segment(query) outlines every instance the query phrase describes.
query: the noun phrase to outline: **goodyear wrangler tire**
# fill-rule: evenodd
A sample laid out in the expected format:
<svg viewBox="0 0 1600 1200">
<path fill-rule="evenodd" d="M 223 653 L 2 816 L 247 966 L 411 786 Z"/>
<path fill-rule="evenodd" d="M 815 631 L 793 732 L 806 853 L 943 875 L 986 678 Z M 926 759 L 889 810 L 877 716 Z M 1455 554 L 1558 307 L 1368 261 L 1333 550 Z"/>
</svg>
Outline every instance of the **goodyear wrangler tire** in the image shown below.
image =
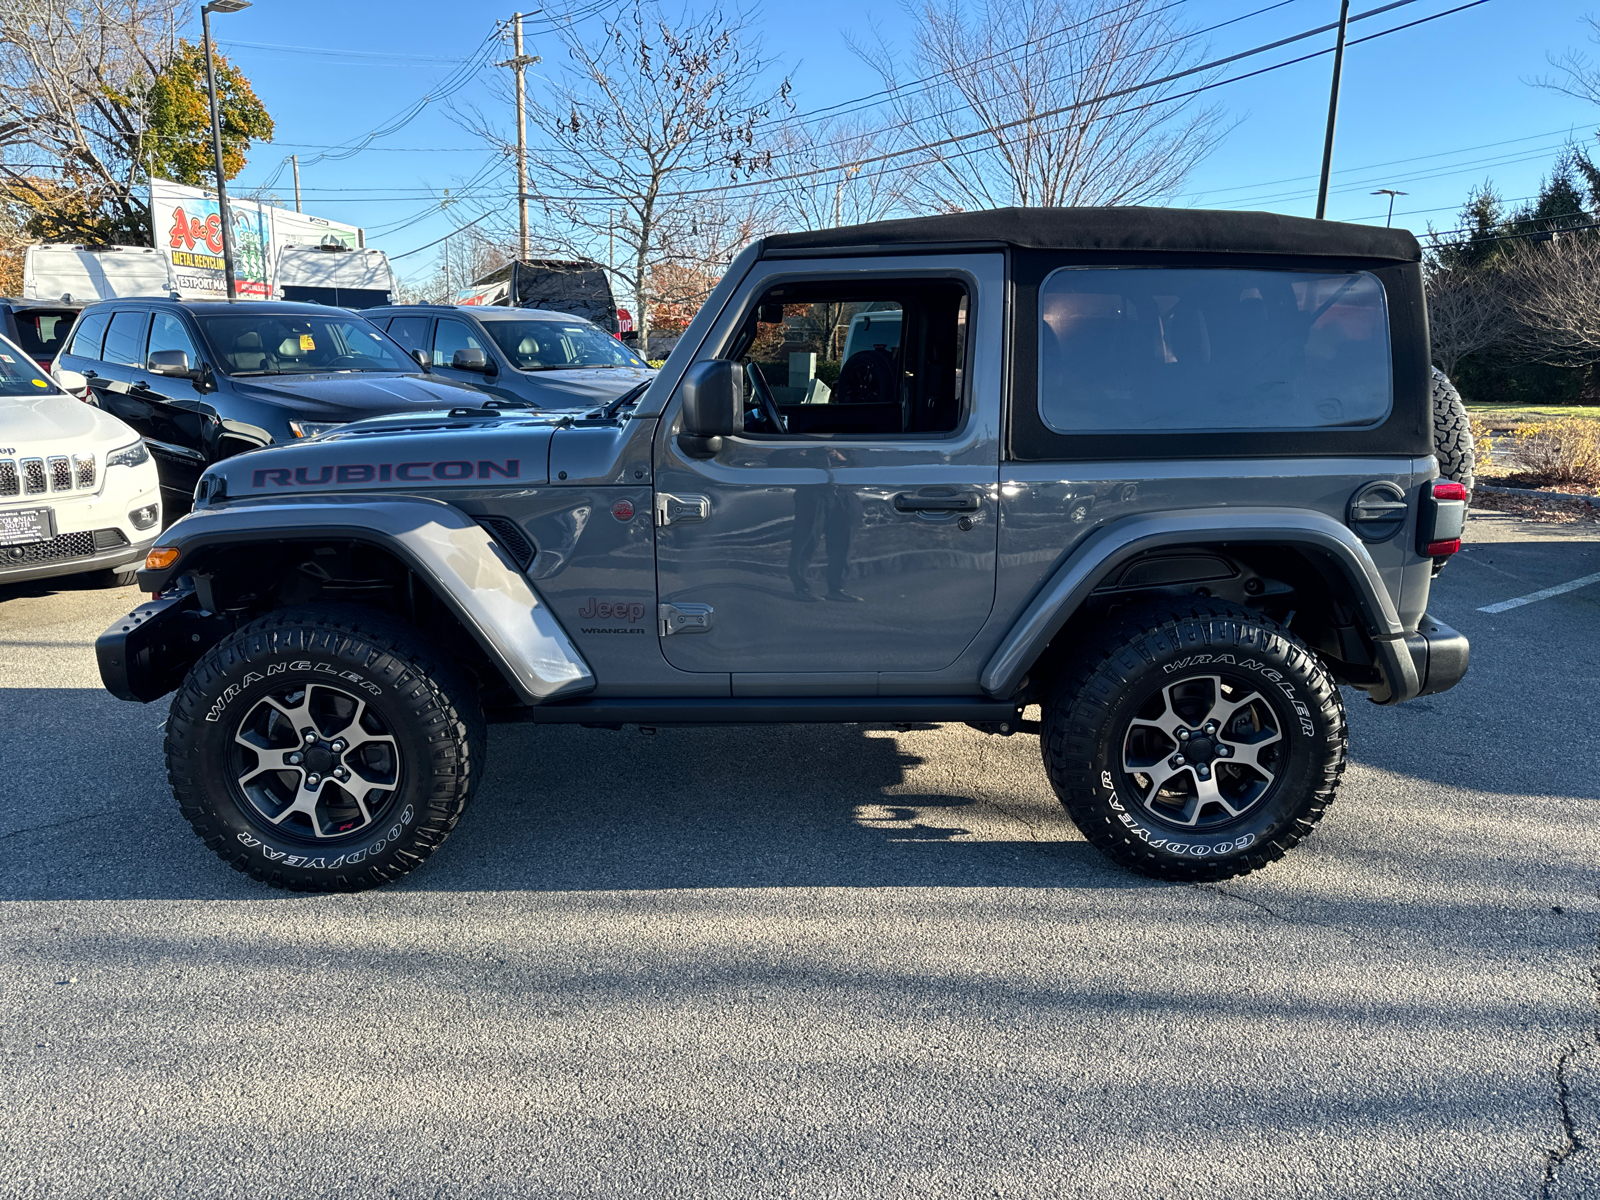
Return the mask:
<svg viewBox="0 0 1600 1200">
<path fill-rule="evenodd" d="M 220 642 L 197 663 L 172 701 L 165 746 L 170 781 L 181 810 L 201 839 L 230 866 L 274 886 L 304 891 L 356 891 L 392 881 L 421 864 L 452 831 L 481 773 L 485 742 L 482 717 L 472 685 L 458 669 L 433 657 L 403 624 L 366 610 L 330 605 L 282 611 L 257 620 Z"/>
<path fill-rule="evenodd" d="M 1277 859 L 1310 833 L 1332 800 L 1345 765 L 1348 726 L 1335 681 L 1307 647 L 1275 623 L 1244 607 L 1200 598 L 1139 611 L 1108 632 L 1063 675 L 1048 706 L 1043 731 L 1047 771 L 1058 796 L 1086 838 L 1109 858 L 1138 873 L 1169 880 L 1204 881 L 1242 875 Z"/>
<path fill-rule="evenodd" d="M 1431 378 L 1431 401 L 1433 437 L 1441 478 L 1461 483 L 1470 495 L 1475 483 L 1475 445 L 1468 414 L 1458 393 L 1445 373 L 1434 367 Z"/>
</svg>

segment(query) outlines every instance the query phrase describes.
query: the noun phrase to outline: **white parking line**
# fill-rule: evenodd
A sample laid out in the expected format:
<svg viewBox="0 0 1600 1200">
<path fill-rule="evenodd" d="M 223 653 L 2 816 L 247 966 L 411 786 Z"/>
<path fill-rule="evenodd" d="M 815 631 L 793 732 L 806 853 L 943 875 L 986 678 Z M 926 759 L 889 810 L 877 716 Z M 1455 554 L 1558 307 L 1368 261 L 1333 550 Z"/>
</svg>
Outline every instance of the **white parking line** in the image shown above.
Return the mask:
<svg viewBox="0 0 1600 1200">
<path fill-rule="evenodd" d="M 1481 607 L 1477 611 L 1487 613 L 1499 613 L 1538 601 L 1560 595 L 1600 581 L 1600 573 L 1595 573 L 1572 581 L 1548 588 L 1523 596 Z"/>
</svg>

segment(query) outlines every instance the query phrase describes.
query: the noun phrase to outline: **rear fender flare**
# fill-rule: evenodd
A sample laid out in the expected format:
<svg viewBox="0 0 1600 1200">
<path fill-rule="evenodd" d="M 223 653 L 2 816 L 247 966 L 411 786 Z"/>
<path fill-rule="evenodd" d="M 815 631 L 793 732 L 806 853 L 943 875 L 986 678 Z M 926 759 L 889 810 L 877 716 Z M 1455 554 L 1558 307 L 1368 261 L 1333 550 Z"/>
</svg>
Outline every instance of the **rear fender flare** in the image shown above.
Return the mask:
<svg viewBox="0 0 1600 1200">
<path fill-rule="evenodd" d="M 403 563 L 452 611 L 524 702 L 534 704 L 591 691 L 596 681 L 580 653 L 531 583 L 483 528 L 459 509 L 440 501 L 420 497 L 320 496 L 247 499 L 194 512 L 169 527 L 159 544 L 180 550 L 176 563 L 163 571 L 140 571 L 140 588 L 158 593 L 201 561 L 207 549 L 251 543 L 348 540 L 382 547 Z"/>
<path fill-rule="evenodd" d="M 1403 625 L 1373 561 L 1354 532 L 1326 515 L 1305 510 L 1266 508 L 1215 508 L 1151 513 L 1124 518 L 1095 531 L 1046 581 L 989 659 L 979 679 L 984 692 L 997 699 L 1014 695 L 1029 669 L 1098 584 L 1129 559 L 1152 550 L 1205 543 L 1267 543 L 1287 545 L 1309 551 L 1333 565 L 1351 584 L 1386 680 L 1385 693 L 1373 697 L 1385 704 L 1414 697 L 1420 686 L 1416 668 L 1405 646 Z"/>
</svg>

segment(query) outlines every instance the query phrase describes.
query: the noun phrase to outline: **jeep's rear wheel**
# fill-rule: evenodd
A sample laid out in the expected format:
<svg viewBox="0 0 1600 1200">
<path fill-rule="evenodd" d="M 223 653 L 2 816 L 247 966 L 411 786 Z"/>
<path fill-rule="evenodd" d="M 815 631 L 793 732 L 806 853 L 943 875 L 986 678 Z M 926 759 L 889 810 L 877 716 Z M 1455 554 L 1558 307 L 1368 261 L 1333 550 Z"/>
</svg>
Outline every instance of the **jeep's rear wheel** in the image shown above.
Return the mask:
<svg viewBox="0 0 1600 1200">
<path fill-rule="evenodd" d="M 183 813 L 203 840 L 232 867 L 275 886 L 308 891 L 359 890 L 393 880 L 422 863 L 451 832 L 483 767 L 483 721 L 470 682 L 449 664 L 436 660 L 409 630 L 381 615 L 330 605 L 270 614 L 225 639 L 200 660 L 174 698 L 165 741 L 170 779 Z"/>
<path fill-rule="evenodd" d="M 1338 687 L 1309 649 L 1275 623 L 1246 608 L 1198 597 L 1193 600 L 1144 609 L 1110 629 L 1064 674 L 1048 706 L 1043 733 L 1046 766 L 1058 796 L 1084 835 L 1108 857 L 1139 873 L 1165 879 L 1212 880 L 1244 874 L 1280 857 L 1311 831 L 1331 801 L 1344 767 L 1347 729 Z"/>
</svg>

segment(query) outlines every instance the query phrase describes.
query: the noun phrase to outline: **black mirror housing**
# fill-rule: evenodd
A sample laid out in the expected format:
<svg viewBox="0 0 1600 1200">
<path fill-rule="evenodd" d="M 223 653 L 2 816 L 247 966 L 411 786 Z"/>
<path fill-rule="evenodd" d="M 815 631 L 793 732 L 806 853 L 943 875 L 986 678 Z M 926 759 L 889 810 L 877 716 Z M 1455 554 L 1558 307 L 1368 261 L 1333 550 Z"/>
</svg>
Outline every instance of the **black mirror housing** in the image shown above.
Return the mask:
<svg viewBox="0 0 1600 1200">
<path fill-rule="evenodd" d="M 424 372 L 428 372 L 431 365 L 429 353 L 425 350 L 418 348 L 410 351 L 411 355 Z"/>
<path fill-rule="evenodd" d="M 455 351 L 451 363 L 452 368 L 492 375 L 496 369 L 494 365 L 488 358 L 484 350 L 476 348 L 463 348 Z"/>
<path fill-rule="evenodd" d="M 166 376 L 195 379 L 199 374 L 189 366 L 187 351 L 180 350 L 161 350 L 150 353 L 147 363 L 147 369 L 153 373 Z"/>
<path fill-rule="evenodd" d="M 694 363 L 687 371 L 681 386 L 683 401 L 679 435 L 679 441 L 686 453 L 698 458 L 710 457 L 720 450 L 723 437 L 733 434 L 740 426 L 744 396 L 744 375 L 738 363 L 727 360 L 710 360 Z"/>
</svg>

